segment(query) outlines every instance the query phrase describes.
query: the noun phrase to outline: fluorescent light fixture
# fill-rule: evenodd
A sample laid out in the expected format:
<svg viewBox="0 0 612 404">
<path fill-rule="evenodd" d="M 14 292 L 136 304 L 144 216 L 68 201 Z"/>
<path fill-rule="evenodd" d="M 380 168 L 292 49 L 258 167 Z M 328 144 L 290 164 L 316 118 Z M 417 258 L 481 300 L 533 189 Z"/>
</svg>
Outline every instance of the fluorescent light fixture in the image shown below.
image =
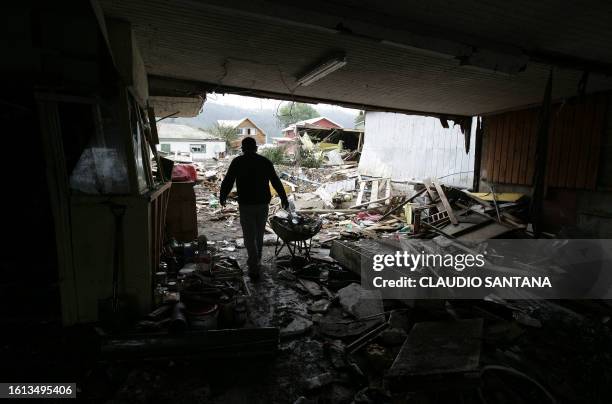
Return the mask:
<svg viewBox="0 0 612 404">
<path fill-rule="evenodd" d="M 344 56 L 333 58 L 322 63 L 318 66 L 309 72 L 305 74 L 296 81 L 299 86 L 307 86 L 317 81 L 335 71 L 341 68 L 347 64 L 346 57 Z"/>
</svg>

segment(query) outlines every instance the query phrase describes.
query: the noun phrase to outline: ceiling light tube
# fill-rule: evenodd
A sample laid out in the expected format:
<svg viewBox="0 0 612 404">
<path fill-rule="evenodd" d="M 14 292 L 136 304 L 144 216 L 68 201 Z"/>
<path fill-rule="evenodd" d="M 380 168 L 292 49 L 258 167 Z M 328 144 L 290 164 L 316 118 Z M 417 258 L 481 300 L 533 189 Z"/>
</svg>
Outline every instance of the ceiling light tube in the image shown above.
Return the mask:
<svg viewBox="0 0 612 404">
<path fill-rule="evenodd" d="M 342 56 L 331 59 L 324 62 L 309 72 L 305 74 L 296 81 L 299 86 L 307 86 L 317 81 L 335 71 L 341 68 L 347 64 L 346 57 Z"/>
</svg>

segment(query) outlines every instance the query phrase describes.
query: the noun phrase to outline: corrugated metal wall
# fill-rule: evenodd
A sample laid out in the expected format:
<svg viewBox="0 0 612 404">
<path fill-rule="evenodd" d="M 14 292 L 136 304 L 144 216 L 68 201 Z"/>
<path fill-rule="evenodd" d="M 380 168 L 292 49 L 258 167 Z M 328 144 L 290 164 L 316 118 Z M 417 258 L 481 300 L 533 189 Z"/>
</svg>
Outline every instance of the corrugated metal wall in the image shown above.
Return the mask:
<svg viewBox="0 0 612 404">
<path fill-rule="evenodd" d="M 600 158 L 600 146 L 609 94 L 604 93 L 587 96 L 584 100 L 554 105 L 552 110 L 548 152 L 547 183 L 548 187 L 587 189 L 595 189 L 597 180 L 597 172 Z M 538 121 L 538 108 L 525 109 L 483 117 L 484 135 L 482 161 L 482 175 L 488 182 L 531 186 L 534 171 L 536 136 Z"/>
<path fill-rule="evenodd" d="M 438 118 L 381 112 L 366 112 L 364 145 L 358 171 L 363 175 L 390 178 L 395 181 L 420 181 L 427 177 L 440 178 L 443 183 L 468 189 L 473 184 L 474 152 L 476 120 L 474 119 L 471 134 L 471 150 L 466 154 L 464 144 L 464 137 L 458 126 L 442 127 Z"/>
</svg>

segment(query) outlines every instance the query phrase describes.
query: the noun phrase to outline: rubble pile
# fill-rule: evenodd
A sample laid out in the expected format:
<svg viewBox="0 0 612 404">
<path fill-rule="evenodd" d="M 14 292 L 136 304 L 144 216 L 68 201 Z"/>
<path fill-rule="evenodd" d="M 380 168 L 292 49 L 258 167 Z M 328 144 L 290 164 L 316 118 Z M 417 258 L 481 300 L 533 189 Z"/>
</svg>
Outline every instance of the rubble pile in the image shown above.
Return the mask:
<svg viewBox="0 0 612 404">
<path fill-rule="evenodd" d="M 397 184 L 386 178 L 361 177 L 355 163 L 330 167 L 308 168 L 289 166 L 277 167 L 288 194 L 300 215 L 313 215 L 322 221 L 322 230 L 312 241 L 318 246 L 330 247 L 331 241 L 339 239 L 355 240 L 361 238 L 430 238 L 441 235 L 452 239 L 467 240 L 483 239 L 518 235 L 529 236 L 525 219 L 528 199 L 521 194 L 503 193 L 473 193 L 444 185 L 436 179 L 410 184 Z M 196 199 L 198 213 L 203 210 L 211 216 L 211 220 L 226 221 L 230 227 L 237 214 L 237 204 L 231 193 L 227 208 L 223 209 L 219 206 L 218 195 L 220 183 L 229 163 L 227 158 L 206 164 L 195 163 L 202 192 Z M 274 197 L 271 204 L 270 218 L 280 210 L 280 202 L 272 189 Z"/>
<path fill-rule="evenodd" d="M 211 330 L 219 328 L 234 328 L 242 326 L 245 321 L 245 298 L 249 293 L 248 288 L 244 281 L 242 269 L 235 259 L 217 252 L 214 246 L 209 246 L 205 237 L 200 236 L 198 240 L 187 243 L 180 243 L 173 239 L 169 240 L 164 250 L 159 270 L 155 275 L 156 286 L 154 292 L 155 310 L 136 325 L 140 332 L 153 331 L 166 331 L 172 334 L 180 334 L 190 330 Z"/>
<path fill-rule="evenodd" d="M 404 239 L 443 239 L 465 243 L 493 238 L 531 237 L 526 218 L 527 197 L 517 193 L 474 193 L 444 185 L 437 179 L 408 184 L 394 183 L 387 178 L 362 177 L 353 163 L 319 168 L 277 167 L 295 210 L 283 211 L 274 192 L 264 245 L 276 248 L 264 254 L 268 268 L 258 286 L 244 281 L 238 259 L 246 254 L 238 222 L 238 205 L 232 194 L 225 209 L 218 205 L 219 185 L 230 161 L 221 160 L 197 165 L 196 201 L 202 234 L 214 236 L 201 256 L 199 244 L 170 243 L 164 260 L 167 270 L 161 275 L 163 288 L 159 317 L 151 316 L 141 326 L 186 333 L 196 329 L 244 328 L 256 311 L 260 317 L 254 322 L 276 329 L 280 341 L 274 381 L 268 387 L 273 396 L 298 403 L 319 402 L 483 402 L 549 402 L 551 397 L 585 397 L 589 395 L 585 374 L 594 374 L 588 368 L 604 369 L 611 361 L 589 359 L 569 367 L 555 353 L 555 344 L 571 346 L 581 340 L 586 351 L 599 349 L 587 342 L 609 318 L 606 308 L 569 307 L 558 302 L 485 300 L 464 301 L 384 299 L 378 291 L 363 289 L 359 263 L 338 259 L 334 251 L 342 242 L 376 246 L 375 241 L 398 241 Z M 304 235 L 291 254 L 282 255 L 281 243 L 292 240 L 285 233 Z M 603 339 L 594 345 L 606 345 L 610 339 Z M 249 287 L 257 289 L 249 299 Z M 567 334 L 558 340 L 559 329 Z"/>
</svg>

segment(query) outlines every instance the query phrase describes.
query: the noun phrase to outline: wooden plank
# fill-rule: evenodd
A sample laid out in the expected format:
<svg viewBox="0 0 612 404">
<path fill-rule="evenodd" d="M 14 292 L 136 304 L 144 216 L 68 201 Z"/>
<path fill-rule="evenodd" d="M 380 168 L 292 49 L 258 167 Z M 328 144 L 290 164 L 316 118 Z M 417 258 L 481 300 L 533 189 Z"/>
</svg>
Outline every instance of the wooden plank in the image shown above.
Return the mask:
<svg viewBox="0 0 612 404">
<path fill-rule="evenodd" d="M 438 180 L 434 180 L 433 183 L 442 202 L 448 214 L 450 220 L 452 224 L 457 225 L 459 222 L 455 216 L 453 212 L 452 208 L 442 188 L 438 182 Z"/>
<path fill-rule="evenodd" d="M 387 198 L 387 201 L 385 201 L 385 204 L 388 205 L 390 204 L 391 190 L 391 180 L 389 177 L 386 182 L 385 194 L 385 198 Z"/>
<path fill-rule="evenodd" d="M 448 224 L 441 227 L 440 226 L 440 230 L 449 235 L 453 237 L 457 237 L 475 230 L 480 227 L 494 220 L 492 219 L 494 218 L 477 215 L 473 215 L 474 217 L 474 222 L 466 222 L 462 221 L 457 225 Z"/>
<path fill-rule="evenodd" d="M 568 171 L 568 165 L 570 150 L 570 145 L 571 133 L 570 129 L 571 121 L 571 113 L 567 104 L 562 104 L 560 111 L 560 125 L 562 129 L 562 142 L 560 146 L 558 172 L 558 176 L 554 182 L 549 186 L 557 186 L 564 187 Z"/>
<path fill-rule="evenodd" d="M 550 71 L 539 113 L 537 133 L 537 140 L 534 182 L 529 212 L 529 216 L 532 223 L 534 235 L 537 239 L 540 235 L 542 219 L 542 211 L 546 187 L 547 157 L 549 142 L 550 124 L 552 89 L 552 70 Z"/>
<path fill-rule="evenodd" d="M 586 113 L 585 108 L 585 102 L 580 102 L 572 107 L 574 116 L 572 128 L 571 143 L 570 158 L 568 171 L 568 175 L 566 179 L 565 186 L 568 188 L 576 188 L 577 171 L 578 169 L 581 145 L 583 143 L 583 139 L 581 135 L 581 129 L 583 126 Z"/>
<path fill-rule="evenodd" d="M 518 184 L 523 185 L 527 184 L 527 178 L 526 174 L 528 161 L 530 157 L 528 153 L 529 151 L 529 140 L 530 128 L 531 124 L 529 111 L 522 111 L 521 114 L 522 127 L 521 128 L 521 156 L 520 163 Z"/>
<path fill-rule="evenodd" d="M 376 200 L 378 199 L 379 187 L 379 180 L 373 180 L 372 182 L 372 186 L 370 196 L 370 201 L 371 203 Z"/>
<path fill-rule="evenodd" d="M 506 124 L 506 118 L 505 114 L 500 116 L 500 120 L 498 128 L 496 132 L 495 156 L 494 163 L 494 173 L 493 182 L 501 182 L 501 178 L 502 178 L 500 174 L 501 170 L 501 154 L 503 139 L 503 134 L 504 128 Z"/>
<path fill-rule="evenodd" d="M 579 136 L 581 140 L 580 143 L 580 147 L 578 159 L 577 173 L 575 186 L 580 189 L 584 188 L 586 184 L 586 173 L 588 162 L 590 143 L 590 133 L 593 128 L 594 119 L 594 114 L 591 112 L 594 105 L 593 101 L 593 97 L 589 97 L 589 99 L 585 102 L 585 106 L 583 111 L 584 115 L 581 120 L 582 125 L 578 129 Z"/>
<path fill-rule="evenodd" d="M 356 204 L 359 205 L 362 203 L 364 193 L 365 189 L 366 182 L 360 180 L 359 190 L 357 199 Z"/>
<path fill-rule="evenodd" d="M 158 268 L 156 265 L 157 247 L 157 243 L 158 233 L 156 225 L 157 218 L 158 212 L 157 200 L 153 200 L 149 205 L 149 226 L 152 232 L 151 237 L 151 252 L 150 261 L 151 269 L 154 273 Z"/>
<path fill-rule="evenodd" d="M 417 197 L 421 195 L 427 191 L 424 189 L 422 189 L 405 201 L 401 203 L 397 206 L 392 209 L 388 212 L 383 215 L 379 220 L 382 220 L 391 215 L 402 207 L 406 204 L 409 203 Z"/>
<path fill-rule="evenodd" d="M 430 198 L 432 203 L 435 203 L 439 198 L 433 193 L 432 188 L 433 186 L 431 181 L 430 178 L 427 178 L 423 180 L 423 184 L 425 185 L 425 188 Z"/>
<path fill-rule="evenodd" d="M 559 160 L 561 144 L 562 143 L 560 139 L 561 133 L 560 115 L 559 115 L 557 106 L 552 107 L 549 137 L 548 161 L 547 178 L 547 182 L 552 185 L 552 184 L 556 183 L 559 170 Z"/>
<path fill-rule="evenodd" d="M 358 213 L 361 211 L 357 209 L 306 209 L 302 210 L 298 210 L 295 212 L 303 214 L 312 213 Z"/>
<path fill-rule="evenodd" d="M 593 122 L 593 128 L 591 132 L 588 163 L 586 174 L 586 189 L 595 189 L 597 182 L 597 175 L 600 158 L 600 150 L 601 140 L 604 128 L 604 119 L 606 110 L 609 102 L 609 98 L 607 94 L 596 95 Z"/>
<path fill-rule="evenodd" d="M 493 116 L 489 117 L 486 117 L 484 121 L 485 137 L 482 142 L 486 145 L 486 168 L 487 172 L 486 177 L 487 181 L 493 181 L 493 175 L 495 155 L 495 142 L 496 132 L 498 124 L 499 118 L 498 116 Z"/>
<path fill-rule="evenodd" d="M 600 142 L 603 128 L 603 116 L 607 99 L 605 94 L 588 96 L 585 100 L 553 106 L 551 110 L 551 125 L 548 135 L 546 166 L 547 166 L 546 185 L 571 189 L 590 188 L 595 186 L 598 165 L 600 156 L 595 149 Z M 520 185 L 531 185 L 533 180 L 538 113 L 537 107 L 523 110 L 490 116 L 484 119 L 484 136 L 482 156 L 482 172 L 490 182 L 508 183 Z"/>
<path fill-rule="evenodd" d="M 506 127 L 508 124 L 508 116 L 509 115 L 505 114 L 501 116 L 499 128 L 497 132 L 497 140 L 495 146 L 495 182 L 504 182 L 504 178 L 502 168 L 502 161 L 504 150 L 504 140 Z"/>
<path fill-rule="evenodd" d="M 416 323 L 401 348 L 391 367 L 385 376 L 392 389 L 404 387 L 413 383 L 418 384 L 423 388 L 424 377 L 435 379 L 438 383 L 432 383 L 433 389 L 439 389 L 441 375 L 467 374 L 478 372 L 482 340 L 483 318 L 438 322 L 424 322 Z"/>
<path fill-rule="evenodd" d="M 387 200 L 393 198 L 391 197 L 387 198 L 382 198 L 372 201 L 370 201 L 364 202 L 359 205 L 356 204 L 356 205 L 351 206 L 351 209 L 356 208 L 367 206 L 377 203 L 383 202 Z"/>
<path fill-rule="evenodd" d="M 504 128 L 502 134 L 501 140 L 501 144 L 499 170 L 499 177 L 498 182 L 503 183 L 508 183 L 507 172 L 507 164 L 509 159 L 508 146 L 508 142 L 509 138 L 512 128 L 513 124 L 512 119 L 510 114 L 505 114 L 504 119 Z"/>
<path fill-rule="evenodd" d="M 504 146 L 505 158 L 505 165 L 504 178 L 506 183 L 512 183 L 512 167 L 514 159 L 513 148 L 514 137 L 516 130 L 516 123 L 515 119 L 516 115 L 513 111 L 508 117 L 510 121 L 510 124 L 505 134 L 505 142 Z"/>
<path fill-rule="evenodd" d="M 552 187 L 556 184 L 561 176 L 561 172 L 560 164 L 562 164 L 561 160 L 564 138 L 564 127 L 563 116 L 558 106 L 553 106 L 551 113 L 551 126 L 552 126 L 550 135 L 554 137 L 553 149 L 552 163 L 548 170 L 548 182 Z"/>
<path fill-rule="evenodd" d="M 566 167 L 566 175 L 564 181 L 558 184 L 559 187 L 568 187 L 567 183 L 575 183 L 576 155 L 576 126 L 576 105 L 569 104 L 567 107 L 568 120 L 567 124 L 568 136 L 567 142 L 566 161 L 565 163 Z"/>
<path fill-rule="evenodd" d="M 537 110 L 534 109 L 530 111 L 532 125 L 530 125 L 529 130 L 529 145 L 528 162 L 526 176 L 526 185 L 532 185 L 535 167 L 535 154 L 537 139 L 536 132 L 537 134 Z"/>
<path fill-rule="evenodd" d="M 518 182 L 520 162 L 521 162 L 521 155 L 520 150 L 522 135 L 522 130 L 523 124 L 521 111 L 516 111 L 514 114 L 514 118 L 515 122 L 514 127 L 512 145 L 512 164 L 510 172 L 512 184 L 517 184 Z"/>
<path fill-rule="evenodd" d="M 476 229 L 472 231 L 457 237 L 459 240 L 464 241 L 477 242 L 490 239 L 495 238 L 508 233 L 514 230 L 514 229 L 496 222 L 492 222 Z"/>
<path fill-rule="evenodd" d="M 477 124 L 475 134 L 474 157 L 474 173 L 473 177 L 472 190 L 478 190 L 482 173 L 483 149 L 483 144 L 484 126 L 483 128 L 484 122 L 481 117 L 477 119 Z"/>
<path fill-rule="evenodd" d="M 504 141 L 504 153 L 505 157 L 504 159 L 505 163 L 504 172 L 504 180 L 507 184 L 512 182 L 512 167 L 514 158 L 512 146 L 516 130 L 516 123 L 515 118 L 516 114 L 513 112 L 508 115 L 509 121 L 505 132 Z"/>
<path fill-rule="evenodd" d="M 500 202 L 516 202 L 520 199 L 526 195 L 522 193 L 513 192 L 509 192 L 499 193 L 497 192 L 494 194 L 490 192 L 483 192 L 481 193 L 471 193 L 469 194 L 481 200 L 489 202 L 495 201 Z"/>
</svg>

